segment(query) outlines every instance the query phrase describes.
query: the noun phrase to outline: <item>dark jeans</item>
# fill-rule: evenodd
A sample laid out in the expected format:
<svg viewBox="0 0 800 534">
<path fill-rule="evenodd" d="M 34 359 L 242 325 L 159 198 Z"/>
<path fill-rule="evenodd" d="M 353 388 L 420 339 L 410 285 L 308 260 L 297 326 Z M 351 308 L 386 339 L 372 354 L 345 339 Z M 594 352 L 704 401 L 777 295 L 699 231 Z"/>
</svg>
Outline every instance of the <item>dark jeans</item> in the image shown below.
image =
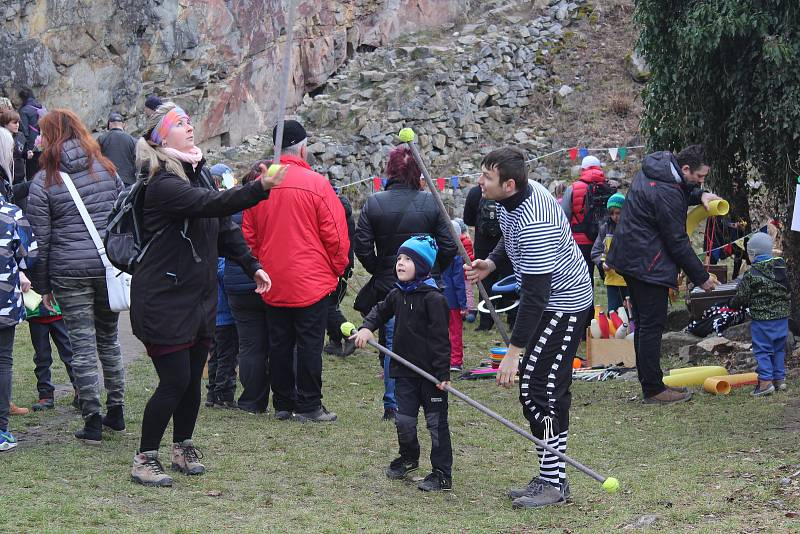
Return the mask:
<svg viewBox="0 0 800 534">
<path fill-rule="evenodd" d="M 214 344 L 208 362 L 208 388 L 209 398 L 214 398 L 219 401 L 234 401 L 236 386 L 236 368 L 239 352 L 237 326 L 233 325 L 216 325 Z"/>
<path fill-rule="evenodd" d="M 73 353 L 73 369 L 81 406 L 82 416 L 86 419 L 101 412 L 99 377 L 97 363 L 98 357 L 102 367 L 105 388 L 107 392 L 107 406 L 122 406 L 124 402 L 124 368 L 121 350 L 118 340 L 118 313 L 111 311 L 108 299 L 107 287 L 105 278 L 55 278 L 51 280 L 54 295 L 60 306 L 68 332 Z"/>
<path fill-rule="evenodd" d="M 430 461 L 433 468 L 441 470 L 447 476 L 452 476 L 452 449 L 448 418 L 448 394 L 440 390 L 432 383 L 422 377 L 397 377 L 395 390 L 398 406 L 395 422 L 398 435 L 399 455 L 405 459 L 418 461 L 420 456 L 420 446 L 417 435 L 417 419 L 420 407 L 422 407 L 431 439 Z"/>
<path fill-rule="evenodd" d="M 200 405 L 202 374 L 208 355 L 208 349 L 206 345 L 199 343 L 190 348 L 164 355 L 151 358 L 159 378 L 159 384 L 146 405 L 142 420 L 142 433 L 139 451 L 157 451 L 169 421 L 173 420 L 173 442 L 177 443 L 192 438 Z"/>
<path fill-rule="evenodd" d="M 77 391 L 72 365 L 73 355 L 67 329 L 63 318 L 49 323 L 40 323 L 32 320 L 28 322 L 32 344 L 34 349 L 34 360 L 38 394 L 40 399 L 54 399 L 54 387 L 51 380 L 51 367 L 53 362 L 50 338 L 55 343 L 59 356 L 65 367 L 71 383 Z"/>
<path fill-rule="evenodd" d="M 8 431 L 8 420 L 12 388 L 12 356 L 14 341 L 15 327 L 4 327 L 0 329 L 0 431 Z"/>
<path fill-rule="evenodd" d="M 267 313 L 270 343 L 270 359 L 269 363 L 273 394 L 273 404 L 276 411 L 295 411 L 303 414 L 318 409 L 322 403 L 322 352 L 330 298 L 327 296 L 316 303 L 306 307 L 296 308 L 267 306 Z"/>
<path fill-rule="evenodd" d="M 609 313 L 616 310 L 624 305 L 625 297 L 629 296 L 628 288 L 624 286 L 606 286 L 607 290 L 607 313 Z"/>
<path fill-rule="evenodd" d="M 238 400 L 238 404 L 241 409 L 253 412 L 266 412 L 269 402 L 270 381 L 269 364 L 269 337 L 266 305 L 260 295 L 253 292 L 247 293 L 228 293 L 228 302 L 237 325 L 239 340 L 239 377 L 242 387 L 242 392 Z"/>
<path fill-rule="evenodd" d="M 660 364 L 661 346 L 661 339 L 666 324 L 668 308 L 668 287 L 648 283 L 629 276 L 623 276 L 628 286 L 633 308 L 633 321 L 635 325 L 634 338 L 634 344 L 637 370 L 643 393 L 643 397 L 647 398 L 657 395 L 666 389 Z"/>
</svg>

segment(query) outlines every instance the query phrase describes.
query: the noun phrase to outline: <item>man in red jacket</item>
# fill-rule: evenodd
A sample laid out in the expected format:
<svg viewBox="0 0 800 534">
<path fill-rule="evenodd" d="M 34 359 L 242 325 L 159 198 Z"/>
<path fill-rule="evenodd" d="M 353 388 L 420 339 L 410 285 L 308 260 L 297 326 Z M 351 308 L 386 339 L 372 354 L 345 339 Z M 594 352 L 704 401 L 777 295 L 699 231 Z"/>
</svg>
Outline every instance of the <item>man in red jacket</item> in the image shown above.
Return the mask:
<svg viewBox="0 0 800 534">
<path fill-rule="evenodd" d="M 322 403 L 322 353 L 330 294 L 336 290 L 338 281 L 348 264 L 349 239 L 344 209 L 328 180 L 312 170 L 306 161 L 307 149 L 307 133 L 297 121 L 289 120 L 284 123 L 281 163 L 290 166 L 282 185 L 271 190 L 269 199 L 244 212 L 242 229 L 248 243 L 263 265 L 268 266 L 273 281 L 272 290 L 263 295 L 267 308 L 270 349 L 269 361 L 276 418 L 282 420 L 293 418 L 300 421 L 333 422 L 337 415 L 326 410 Z"/>
</svg>

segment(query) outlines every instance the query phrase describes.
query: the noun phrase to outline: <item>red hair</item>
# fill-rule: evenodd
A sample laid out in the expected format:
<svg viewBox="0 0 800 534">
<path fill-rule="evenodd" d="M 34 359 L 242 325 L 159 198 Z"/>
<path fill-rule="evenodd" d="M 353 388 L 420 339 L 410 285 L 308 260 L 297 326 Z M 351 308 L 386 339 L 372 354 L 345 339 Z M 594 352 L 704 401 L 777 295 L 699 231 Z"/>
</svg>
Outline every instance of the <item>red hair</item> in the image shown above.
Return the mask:
<svg viewBox="0 0 800 534">
<path fill-rule="evenodd" d="M 64 143 L 73 139 L 77 140 L 87 156 L 89 173 L 94 174 L 93 163 L 97 162 L 108 172 L 113 175 L 116 171 L 114 164 L 102 154 L 99 145 L 75 113 L 64 109 L 56 109 L 47 113 L 38 123 L 42 137 L 46 142 L 40 158 L 40 164 L 45 173 L 45 187 L 50 187 L 62 182 L 59 172 L 62 152 Z"/>
<path fill-rule="evenodd" d="M 407 185 L 413 189 L 421 190 L 421 173 L 410 149 L 402 146 L 396 148 L 391 151 L 386 167 L 386 172 L 389 180 Z"/>
</svg>

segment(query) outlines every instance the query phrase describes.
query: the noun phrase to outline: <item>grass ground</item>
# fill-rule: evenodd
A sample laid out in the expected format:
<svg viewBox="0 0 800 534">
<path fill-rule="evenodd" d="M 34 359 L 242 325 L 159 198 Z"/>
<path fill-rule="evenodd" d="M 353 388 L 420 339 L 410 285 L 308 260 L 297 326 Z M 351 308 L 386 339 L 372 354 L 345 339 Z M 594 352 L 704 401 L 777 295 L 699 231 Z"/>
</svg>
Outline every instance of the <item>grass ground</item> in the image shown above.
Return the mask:
<svg viewBox="0 0 800 534">
<path fill-rule="evenodd" d="M 23 441 L 18 449 L 0 456 L 3 479 L 0 523 L 7 532 L 322 532 L 560 532 L 607 532 L 636 525 L 643 516 L 656 515 L 656 520 L 645 532 L 791 532 L 800 528 L 793 514 L 800 509 L 800 479 L 778 482 L 799 470 L 797 381 L 790 383 L 792 393 L 754 400 L 743 390 L 718 398 L 699 393 L 693 402 L 668 408 L 645 407 L 638 402 L 636 382 L 577 383 L 574 387 L 570 453 L 600 472 L 618 477 L 623 487 L 617 495 L 604 494 L 597 484 L 569 468 L 574 500 L 570 505 L 535 511 L 514 511 L 503 494 L 509 486 L 527 482 L 534 470 L 534 446 L 460 402 L 451 401 L 450 415 L 455 457 L 453 493 L 425 495 L 412 484 L 386 480 L 382 470 L 397 452 L 394 427 L 380 421 L 382 384 L 374 353 L 361 351 L 346 359 L 325 358 L 325 404 L 340 416 L 333 425 L 304 425 L 227 410 L 201 408 L 195 440 L 204 452 L 208 473 L 201 477 L 178 476 L 172 489 L 148 489 L 129 482 L 130 461 L 137 446 L 143 407 L 155 384 L 155 373 L 146 358 L 133 363 L 127 374 L 127 432 L 106 436 L 101 448 L 78 445 L 70 434 L 81 424 L 66 397 L 59 400 L 56 410 L 11 420 Z M 514 391 L 502 390 L 489 381 L 454 383 L 457 387 L 516 422 L 523 423 Z M 20 405 L 34 401 L 35 390 L 27 328 L 19 328 L 15 354 L 14 399 Z M 475 332 L 470 324 L 465 327 L 467 363 L 476 364 L 498 340 Z M 56 382 L 67 382 L 61 365 L 54 365 Z M 423 456 L 430 443 L 421 424 Z"/>
</svg>

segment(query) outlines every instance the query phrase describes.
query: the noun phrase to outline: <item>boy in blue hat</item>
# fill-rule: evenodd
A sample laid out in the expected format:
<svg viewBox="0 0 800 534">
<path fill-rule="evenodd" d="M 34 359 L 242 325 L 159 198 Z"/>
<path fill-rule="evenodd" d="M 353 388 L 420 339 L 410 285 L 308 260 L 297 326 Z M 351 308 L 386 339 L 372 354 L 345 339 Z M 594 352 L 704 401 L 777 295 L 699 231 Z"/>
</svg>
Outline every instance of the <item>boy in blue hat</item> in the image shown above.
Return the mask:
<svg viewBox="0 0 800 534">
<path fill-rule="evenodd" d="M 396 379 L 395 391 L 398 408 L 395 420 L 398 436 L 400 456 L 391 462 L 386 471 L 387 478 L 400 480 L 419 467 L 420 446 L 417 437 L 417 416 L 421 405 L 431 437 L 432 447 L 430 455 L 432 471 L 417 487 L 424 491 L 452 490 L 452 449 L 447 415 L 448 403 L 445 387 L 449 383 L 450 346 L 448 329 L 449 309 L 446 299 L 430 275 L 437 253 L 437 244 L 430 235 L 412 237 L 404 242 L 399 249 L 396 263 L 397 287 L 390 291 L 385 300 L 373 307 L 356 335 L 352 337 L 358 347 L 364 348 L 369 340 L 374 340 L 373 331 L 386 323 L 391 317 L 395 316 L 394 351 L 440 380 L 440 385 L 434 385 L 411 370 L 393 360 L 390 369 L 391 376 Z"/>
</svg>

